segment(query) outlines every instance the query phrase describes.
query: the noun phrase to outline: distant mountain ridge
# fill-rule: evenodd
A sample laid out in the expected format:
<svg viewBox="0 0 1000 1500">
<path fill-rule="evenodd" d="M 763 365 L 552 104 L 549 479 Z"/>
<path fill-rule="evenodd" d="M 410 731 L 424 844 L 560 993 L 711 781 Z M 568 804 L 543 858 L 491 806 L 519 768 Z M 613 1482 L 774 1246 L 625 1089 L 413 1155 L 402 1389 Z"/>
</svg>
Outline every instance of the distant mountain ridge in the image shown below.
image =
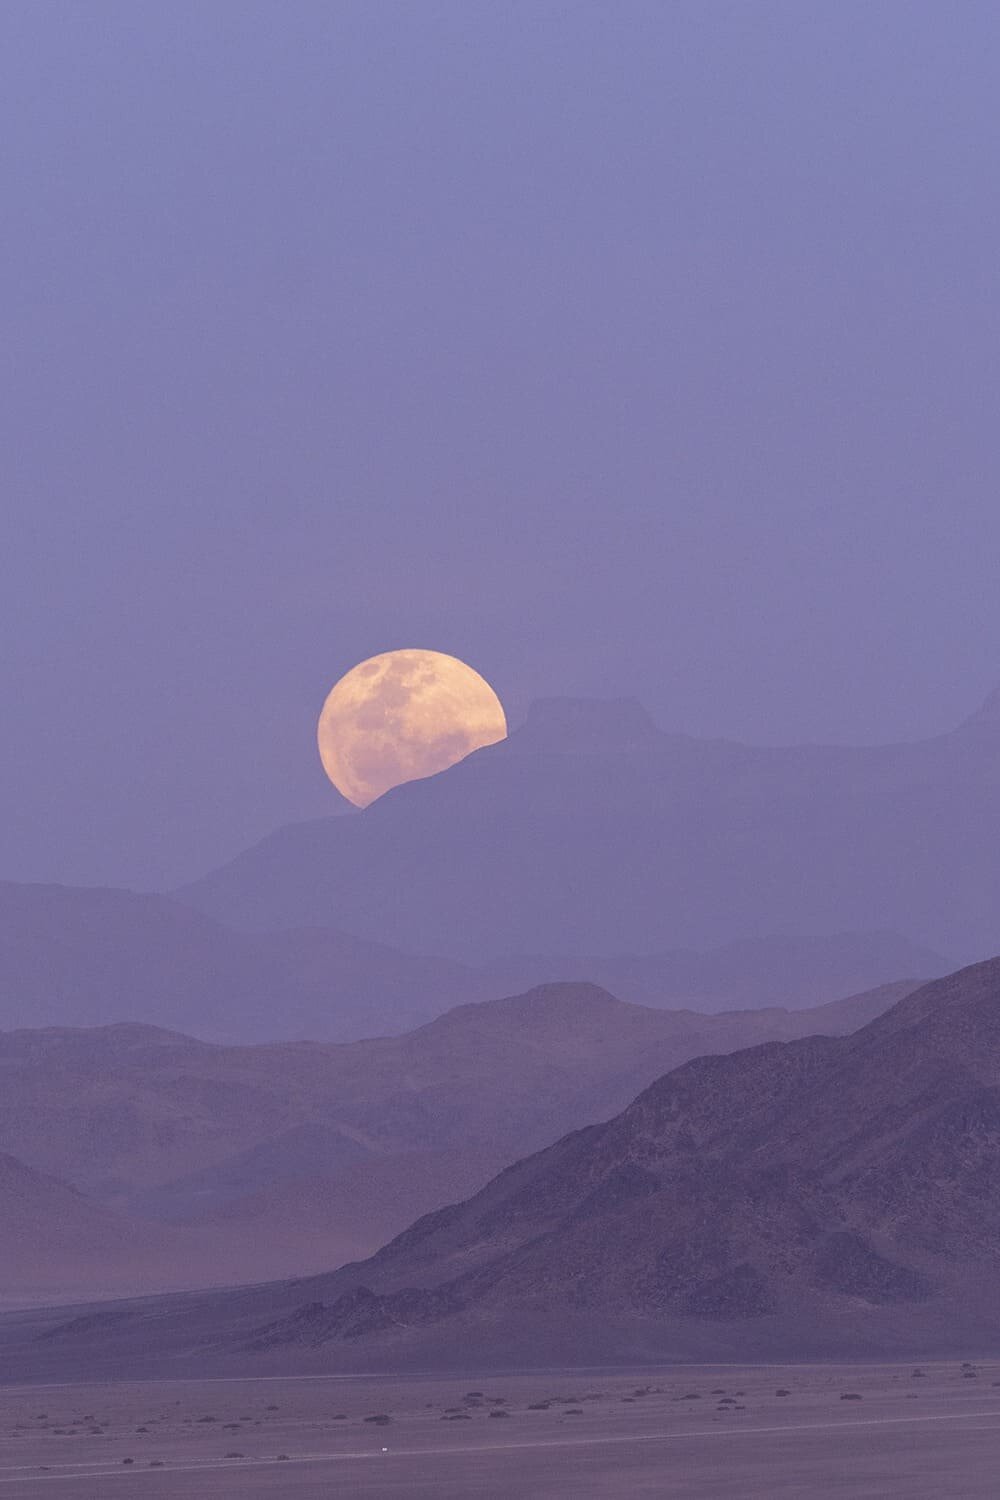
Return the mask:
<svg viewBox="0 0 1000 1500">
<path fill-rule="evenodd" d="M 469 976 L 462 964 L 410 955 L 327 928 L 256 935 L 235 932 L 184 905 L 161 895 L 118 890 L 0 882 L 0 1027 L 51 1025 L 105 1025 L 133 1021 L 194 1033 L 204 1038 L 237 1041 L 300 1036 L 347 1037 L 406 1029 L 469 997 Z"/>
<path fill-rule="evenodd" d="M 1000 946 L 1000 717 L 996 695 L 953 732 L 920 742 L 872 747 L 821 746 L 759 747 L 662 732 L 635 701 L 543 700 L 506 741 L 477 752 L 443 774 L 394 789 L 358 815 L 284 828 L 177 894 L 196 907 L 245 930 L 331 924 L 398 947 L 478 964 L 528 953 L 650 953 L 679 948 L 703 949 L 777 932 L 894 931 L 918 937 L 932 949 L 972 959 Z"/>
<path fill-rule="evenodd" d="M 566 978 L 598 982 L 622 999 L 650 1005 L 715 1010 L 742 1007 L 815 1005 L 904 977 L 930 977 L 950 967 L 940 955 L 890 934 L 848 933 L 829 938 L 768 938 L 707 953 L 669 953 L 643 958 L 526 958 L 478 966 L 406 953 L 325 927 L 252 934 L 233 930 L 169 897 L 125 891 L 0 883 L 0 1027 L 85 1026 L 138 1022 L 232 1043 L 303 1038 L 337 1041 L 403 1032 L 467 1001 L 493 999 Z"/>
<path fill-rule="evenodd" d="M 622 999 L 643 1005 L 684 1004 L 703 1012 L 779 1006 L 794 1009 L 824 1005 L 840 995 L 856 994 L 890 981 L 897 975 L 938 977 L 952 968 L 942 956 L 888 932 L 857 932 L 805 938 L 775 936 L 731 942 L 709 951 L 677 950 L 648 955 L 539 956 L 496 960 L 480 972 L 501 991 L 509 994 L 542 983 L 585 980 L 601 985 Z"/>
</svg>

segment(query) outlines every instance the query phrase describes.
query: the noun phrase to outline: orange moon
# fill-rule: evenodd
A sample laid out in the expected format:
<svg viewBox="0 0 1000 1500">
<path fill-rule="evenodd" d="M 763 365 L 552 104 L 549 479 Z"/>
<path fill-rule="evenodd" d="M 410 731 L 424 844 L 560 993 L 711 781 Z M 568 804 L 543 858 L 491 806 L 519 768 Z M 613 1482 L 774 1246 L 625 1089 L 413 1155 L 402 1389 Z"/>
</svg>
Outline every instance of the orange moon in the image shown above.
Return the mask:
<svg viewBox="0 0 1000 1500">
<path fill-rule="evenodd" d="M 491 685 L 470 666 L 450 655 L 423 649 L 401 649 L 380 654 L 359 663 L 337 682 L 325 700 L 317 727 L 318 748 L 325 772 L 337 789 L 354 804 L 363 808 L 394 786 L 440 772 L 476 750 L 506 738 L 507 724 L 503 708 Z"/>
</svg>

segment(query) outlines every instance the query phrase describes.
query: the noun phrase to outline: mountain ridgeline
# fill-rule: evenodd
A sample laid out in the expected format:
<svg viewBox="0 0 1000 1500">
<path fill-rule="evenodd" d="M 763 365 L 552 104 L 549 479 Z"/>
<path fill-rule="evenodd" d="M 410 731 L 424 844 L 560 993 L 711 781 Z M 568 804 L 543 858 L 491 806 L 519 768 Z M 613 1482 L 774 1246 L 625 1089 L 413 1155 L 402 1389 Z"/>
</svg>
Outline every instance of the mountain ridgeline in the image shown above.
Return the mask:
<svg viewBox="0 0 1000 1500">
<path fill-rule="evenodd" d="M 1000 1196 L 995 1169 L 1000 1137 L 1000 960 L 993 960 L 918 990 L 846 1039 L 819 1036 L 693 1060 L 659 1079 L 614 1120 L 576 1133 L 506 1171 L 468 1202 L 423 1219 L 367 1263 L 333 1278 L 309 1318 L 293 1313 L 260 1333 L 265 1342 L 307 1336 L 336 1339 L 419 1337 L 419 1328 L 497 1319 L 527 1335 L 532 1307 L 570 1328 L 588 1324 L 595 1346 L 639 1320 L 660 1348 L 726 1348 L 737 1330 L 742 1347 L 795 1352 L 938 1345 L 964 1336 L 995 1340 L 1000 1328 L 995 1289 L 1000 1262 Z"/>
<path fill-rule="evenodd" d="M 15 1161 L 0 1182 L 1 1297 L 67 1298 L 317 1272 L 372 1252 L 417 1216 L 477 1190 L 499 1169 L 572 1129 L 614 1114 L 659 1073 L 701 1052 L 724 1051 L 762 1039 L 852 1030 L 914 987 L 905 982 L 809 1010 L 750 1010 L 712 1016 L 628 1005 L 591 985 L 550 985 L 511 998 L 461 1006 L 408 1034 L 346 1044 L 290 1043 L 227 1048 L 140 1024 L 0 1032 L 0 1139 Z"/>
<path fill-rule="evenodd" d="M 504 1170 L 472 1197 L 421 1218 L 370 1259 L 315 1278 L 232 1293 L 165 1299 L 151 1323 L 148 1307 L 123 1306 L 81 1322 L 53 1313 L 35 1323 L 9 1322 L 0 1330 L 15 1367 L 40 1369 L 52 1358 L 95 1371 L 106 1364 L 180 1368 L 195 1357 L 224 1369 L 421 1367 L 466 1364 L 472 1347 L 481 1365 L 650 1358 L 813 1357 L 987 1349 L 1000 1337 L 1000 1195 L 995 1168 L 1000 1141 L 1000 959 L 919 988 L 851 1036 L 807 1036 L 691 1060 L 656 1080 L 614 1118 L 578 1130 Z"/>
<path fill-rule="evenodd" d="M 150 893 L 0 882 L 0 1027 L 99 1026 L 134 1023 L 186 1032 L 205 1040 L 233 1043 L 301 1039 L 344 1041 L 405 1032 L 465 1002 L 500 999 L 550 981 L 595 981 L 621 999 L 649 1006 L 715 1011 L 747 1007 L 810 1007 L 908 977 L 934 977 L 951 967 L 942 956 L 892 933 L 864 932 L 794 938 L 769 937 L 736 943 L 709 952 L 675 951 L 642 956 L 518 957 L 478 966 L 408 953 L 325 926 L 256 933 L 234 930 L 169 897 Z"/>
<path fill-rule="evenodd" d="M 1000 824 L 1000 698 L 999 692 L 955 731 L 921 742 L 862 748 L 835 746 L 759 747 L 661 732 L 636 703 L 550 700 L 534 705 L 523 728 L 438 776 L 397 787 L 359 814 L 286 827 L 178 894 L 220 921 L 251 930 L 333 925 L 372 941 L 476 963 L 526 954 L 648 954 L 671 948 L 703 948 L 777 932 L 894 931 L 968 961 L 1000 948 L 1000 863 L 996 831 Z"/>
</svg>

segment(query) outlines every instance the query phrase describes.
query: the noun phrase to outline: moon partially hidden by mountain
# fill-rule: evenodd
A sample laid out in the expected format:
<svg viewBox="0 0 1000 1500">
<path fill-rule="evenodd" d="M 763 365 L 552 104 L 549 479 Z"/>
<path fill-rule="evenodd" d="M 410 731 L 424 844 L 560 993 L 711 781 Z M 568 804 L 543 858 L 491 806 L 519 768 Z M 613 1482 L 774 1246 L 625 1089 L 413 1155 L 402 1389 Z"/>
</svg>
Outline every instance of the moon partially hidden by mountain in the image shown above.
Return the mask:
<svg viewBox="0 0 1000 1500">
<path fill-rule="evenodd" d="M 317 728 L 319 752 L 327 776 L 344 796 L 362 808 L 396 785 L 443 771 L 475 750 L 506 738 L 507 725 L 503 707 L 491 686 L 470 666 L 450 655 L 424 649 L 401 649 L 374 656 L 358 664 L 337 682 L 324 702 Z"/>
</svg>

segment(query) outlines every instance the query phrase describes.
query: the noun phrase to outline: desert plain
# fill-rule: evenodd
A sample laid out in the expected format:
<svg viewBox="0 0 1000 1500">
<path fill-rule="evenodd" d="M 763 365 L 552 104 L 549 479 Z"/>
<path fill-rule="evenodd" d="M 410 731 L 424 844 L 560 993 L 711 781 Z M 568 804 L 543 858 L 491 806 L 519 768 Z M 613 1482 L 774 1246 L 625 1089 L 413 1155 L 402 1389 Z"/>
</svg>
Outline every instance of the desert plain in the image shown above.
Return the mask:
<svg viewBox="0 0 1000 1500">
<path fill-rule="evenodd" d="M 947 1495 L 994 1500 L 1000 1472 L 1000 1363 L 951 1361 L 922 1364 L 706 1365 L 533 1372 L 456 1377 L 334 1376 L 0 1386 L 0 1492 L 5 1500 L 116 1500 L 190 1500 L 256 1497 L 446 1500 L 581 1500 L 598 1496 L 684 1497 L 688 1500 L 851 1496 L 853 1500 L 938 1500 Z"/>
</svg>

